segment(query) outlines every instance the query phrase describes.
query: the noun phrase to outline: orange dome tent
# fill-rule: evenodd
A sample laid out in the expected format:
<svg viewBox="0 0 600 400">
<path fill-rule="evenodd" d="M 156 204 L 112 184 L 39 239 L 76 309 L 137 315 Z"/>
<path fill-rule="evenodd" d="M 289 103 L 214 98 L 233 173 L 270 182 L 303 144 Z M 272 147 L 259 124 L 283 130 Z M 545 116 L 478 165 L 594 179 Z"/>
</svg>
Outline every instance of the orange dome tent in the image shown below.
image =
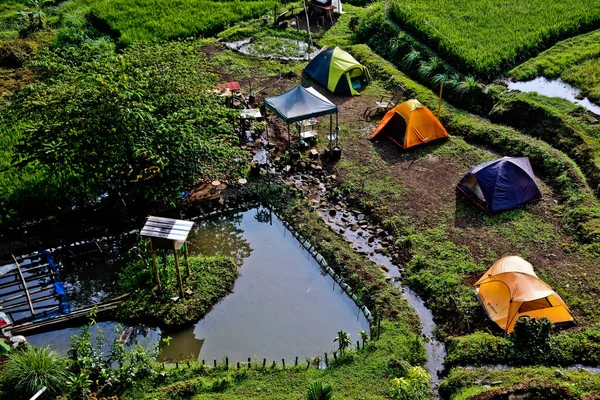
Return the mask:
<svg viewBox="0 0 600 400">
<path fill-rule="evenodd" d="M 416 99 L 412 99 L 396 106 L 385 114 L 376 130 L 370 138 L 371 141 L 383 137 L 388 137 L 399 146 L 405 149 L 415 146 L 428 143 L 432 141 L 448 137 L 447 132 L 440 122 L 428 108 L 423 105 Z"/>
<path fill-rule="evenodd" d="M 566 305 L 559 295 L 548 285 L 537 277 L 531 264 L 518 256 L 509 256 L 496 261 L 493 265 L 474 285 L 479 299 L 491 319 L 506 332 L 511 333 L 518 318 L 522 316 L 527 316 L 533 318 L 547 318 L 557 325 L 573 325 L 573 319 Z"/>
</svg>

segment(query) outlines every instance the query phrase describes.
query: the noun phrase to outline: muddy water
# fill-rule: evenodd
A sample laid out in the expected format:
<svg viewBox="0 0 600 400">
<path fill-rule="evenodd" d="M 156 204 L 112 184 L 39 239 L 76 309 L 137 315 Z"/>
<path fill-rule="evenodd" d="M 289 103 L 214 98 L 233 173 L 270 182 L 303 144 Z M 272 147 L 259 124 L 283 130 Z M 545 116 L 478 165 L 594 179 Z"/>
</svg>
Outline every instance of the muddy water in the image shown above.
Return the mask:
<svg viewBox="0 0 600 400">
<path fill-rule="evenodd" d="M 308 356 L 316 356 L 335 348 L 334 339 L 339 329 L 349 332 L 354 343 L 359 339 L 358 332 L 370 330 L 367 321 L 354 303 L 337 287 L 329 276 L 323 274 L 319 266 L 275 216 L 266 209 L 260 208 L 226 217 L 198 222 L 189 239 L 191 254 L 220 255 L 233 257 L 240 266 L 241 275 L 236 282 L 233 293 L 225 297 L 203 320 L 183 331 L 164 333 L 172 338 L 171 345 L 158 360 L 165 360 L 183 355 L 199 357 L 209 363 L 227 356 L 230 362 L 246 361 L 248 357 L 280 361 L 283 357 L 289 364 L 297 356 L 302 360 Z"/>
<path fill-rule="evenodd" d="M 533 92 L 550 97 L 559 97 L 565 99 L 582 106 L 595 114 L 600 115 L 600 106 L 590 102 L 587 98 L 579 99 L 580 90 L 566 83 L 560 79 L 549 80 L 543 77 L 539 77 L 530 81 L 520 82 L 508 82 L 508 90 L 518 90 L 524 92 Z"/>
</svg>

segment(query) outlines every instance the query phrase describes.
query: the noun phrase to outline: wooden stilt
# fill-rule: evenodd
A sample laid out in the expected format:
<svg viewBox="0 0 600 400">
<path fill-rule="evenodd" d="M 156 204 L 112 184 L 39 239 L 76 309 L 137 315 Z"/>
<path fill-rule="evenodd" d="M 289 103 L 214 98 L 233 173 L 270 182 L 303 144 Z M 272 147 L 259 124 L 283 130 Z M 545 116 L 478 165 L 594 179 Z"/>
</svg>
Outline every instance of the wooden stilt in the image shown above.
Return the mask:
<svg viewBox="0 0 600 400">
<path fill-rule="evenodd" d="M 159 291 L 162 292 L 162 283 L 161 283 L 157 264 L 155 251 L 152 245 L 152 239 L 150 242 L 151 255 L 154 273 L 155 280 L 157 284 Z"/>
<path fill-rule="evenodd" d="M 178 282 L 178 289 L 180 297 L 183 298 L 184 295 L 183 290 L 183 285 L 181 273 L 179 263 L 178 252 L 176 246 L 176 242 L 173 242 L 173 245 L 174 259 L 176 271 Z"/>
<path fill-rule="evenodd" d="M 21 270 L 20 265 L 16 259 L 14 255 L 12 255 L 12 257 L 16 265 L 18 273 L 22 282 L 26 297 L 27 297 L 28 304 L 32 315 L 35 315 L 35 311 L 32 304 L 30 295 L 27 286 L 27 284 Z"/>
<path fill-rule="evenodd" d="M 287 126 L 288 134 L 288 147 L 292 146 L 291 145 L 291 140 L 290 127 L 289 122 Z"/>
<path fill-rule="evenodd" d="M 184 259 L 186 267 L 187 276 L 190 277 L 191 277 L 191 273 L 189 265 L 188 254 L 188 244 L 186 241 L 184 244 Z"/>
</svg>

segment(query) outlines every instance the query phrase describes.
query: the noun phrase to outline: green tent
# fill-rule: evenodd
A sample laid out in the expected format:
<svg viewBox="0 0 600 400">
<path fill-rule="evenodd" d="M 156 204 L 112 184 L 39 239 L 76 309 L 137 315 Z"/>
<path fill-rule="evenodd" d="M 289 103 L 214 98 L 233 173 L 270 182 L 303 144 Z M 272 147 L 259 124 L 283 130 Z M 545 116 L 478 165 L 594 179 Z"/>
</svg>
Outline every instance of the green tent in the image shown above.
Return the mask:
<svg viewBox="0 0 600 400">
<path fill-rule="evenodd" d="M 367 68 L 360 64 L 348 53 L 337 47 L 330 49 L 326 49 L 317 54 L 313 60 L 308 64 L 304 70 L 305 73 L 318 83 L 334 93 L 345 95 L 359 95 L 357 90 L 367 85 L 370 80 L 370 75 Z"/>
</svg>

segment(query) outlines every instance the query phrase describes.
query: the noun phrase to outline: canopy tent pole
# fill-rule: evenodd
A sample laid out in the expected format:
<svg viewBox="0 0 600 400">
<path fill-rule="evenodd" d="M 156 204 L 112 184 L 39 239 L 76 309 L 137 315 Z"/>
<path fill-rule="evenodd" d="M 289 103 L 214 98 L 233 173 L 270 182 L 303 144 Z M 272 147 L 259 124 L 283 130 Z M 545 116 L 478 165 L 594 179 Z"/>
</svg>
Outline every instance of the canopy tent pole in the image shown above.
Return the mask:
<svg viewBox="0 0 600 400">
<path fill-rule="evenodd" d="M 339 147 L 339 134 L 340 130 L 339 125 L 339 118 L 338 111 L 336 111 L 336 147 Z"/>
<path fill-rule="evenodd" d="M 330 114 L 330 125 L 329 142 L 329 150 L 333 149 L 332 148 L 333 130 L 333 114 Z"/>
<path fill-rule="evenodd" d="M 291 140 L 290 129 L 290 125 L 288 122 L 287 126 L 288 136 L 288 148 L 291 147 Z"/>
</svg>

